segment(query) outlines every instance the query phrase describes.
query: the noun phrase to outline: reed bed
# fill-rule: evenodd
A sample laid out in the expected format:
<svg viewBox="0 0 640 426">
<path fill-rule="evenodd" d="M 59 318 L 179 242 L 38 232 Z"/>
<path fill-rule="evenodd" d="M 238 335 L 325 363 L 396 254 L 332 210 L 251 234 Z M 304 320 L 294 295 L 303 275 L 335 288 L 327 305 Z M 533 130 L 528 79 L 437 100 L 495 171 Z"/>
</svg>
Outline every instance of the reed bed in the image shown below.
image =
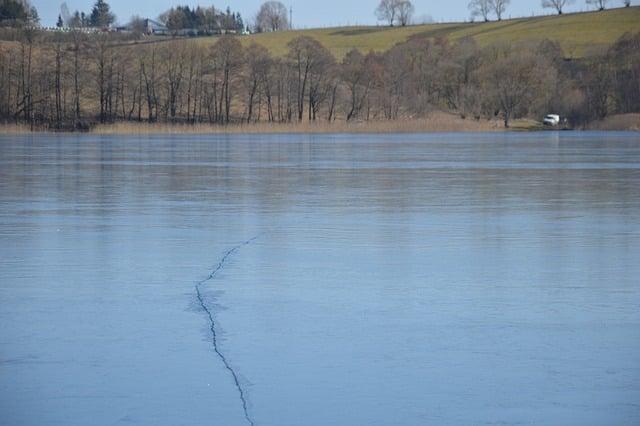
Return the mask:
<svg viewBox="0 0 640 426">
<path fill-rule="evenodd" d="M 636 113 L 632 113 L 630 114 L 624 114 L 614 115 L 597 122 L 591 123 L 588 127 L 589 130 L 620 131 L 640 131 L 640 114 Z"/>
<path fill-rule="evenodd" d="M 12 123 L 8 124 L 2 123 L 0 126 L 0 134 L 10 135 L 15 134 L 15 135 L 35 132 L 37 129 L 32 130 L 30 126 L 23 124 L 16 124 Z"/>
<path fill-rule="evenodd" d="M 500 122 L 483 120 L 465 120 L 450 114 L 435 114 L 421 119 L 412 119 L 389 121 L 373 121 L 349 123 L 343 121 L 328 123 L 330 122 L 276 123 L 268 123 L 236 124 L 225 126 L 205 124 L 197 124 L 189 125 L 185 124 L 141 123 L 119 123 L 108 125 L 100 125 L 93 129 L 91 133 L 104 135 L 117 134 L 279 134 L 296 133 L 300 134 L 333 133 L 412 133 L 435 132 L 483 132 L 504 130 Z"/>
</svg>

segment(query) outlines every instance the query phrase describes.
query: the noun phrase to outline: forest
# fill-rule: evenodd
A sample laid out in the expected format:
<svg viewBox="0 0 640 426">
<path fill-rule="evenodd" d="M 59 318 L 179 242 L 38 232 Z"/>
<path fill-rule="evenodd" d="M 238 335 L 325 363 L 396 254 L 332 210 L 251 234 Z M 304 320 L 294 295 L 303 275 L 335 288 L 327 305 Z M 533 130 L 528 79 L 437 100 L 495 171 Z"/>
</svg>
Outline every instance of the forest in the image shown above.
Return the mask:
<svg viewBox="0 0 640 426">
<path fill-rule="evenodd" d="M 579 128 L 612 115 L 640 112 L 640 33 L 625 35 L 604 51 L 577 59 L 566 59 L 559 45 L 549 39 L 538 42 L 499 42 L 481 48 L 471 37 L 453 42 L 443 38 L 413 37 L 384 52 L 351 50 L 340 61 L 324 46 L 312 37 L 301 35 L 289 41 L 285 55 L 276 56 L 259 43 L 243 44 L 239 35 L 220 36 L 215 44 L 208 46 L 191 39 L 168 39 L 134 43 L 125 36 L 108 32 L 88 33 L 78 30 L 55 33 L 45 32 L 31 26 L 4 29 L 5 42 L 0 43 L 0 121 L 50 130 L 87 130 L 98 124 L 125 122 L 231 125 L 245 123 L 356 122 L 406 120 L 423 117 L 434 111 L 448 112 L 466 120 L 499 120 L 507 129 L 515 119 L 526 118 L 538 120 L 547 113 L 556 113 L 566 119 L 567 126 Z"/>
</svg>

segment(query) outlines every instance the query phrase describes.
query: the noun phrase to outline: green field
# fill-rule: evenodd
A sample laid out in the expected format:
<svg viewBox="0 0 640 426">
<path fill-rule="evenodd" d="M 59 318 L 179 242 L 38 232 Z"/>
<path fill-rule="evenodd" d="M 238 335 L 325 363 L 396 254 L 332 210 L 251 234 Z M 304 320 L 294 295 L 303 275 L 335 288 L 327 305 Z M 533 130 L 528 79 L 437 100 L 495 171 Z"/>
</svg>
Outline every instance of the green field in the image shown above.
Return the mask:
<svg viewBox="0 0 640 426">
<path fill-rule="evenodd" d="M 483 47 L 499 41 L 537 41 L 548 39 L 559 42 L 567 58 L 580 58 L 609 45 L 626 32 L 640 32 L 640 7 L 614 9 L 601 12 L 594 12 L 505 20 L 501 22 L 477 23 L 455 23 L 422 25 L 400 28 L 378 27 L 351 27 L 292 31 L 273 33 L 256 34 L 242 38 L 246 45 L 255 42 L 263 45 L 276 55 L 283 55 L 287 49 L 286 44 L 296 36 L 303 35 L 315 38 L 332 51 L 337 58 L 341 58 L 350 50 L 355 48 L 364 52 L 373 51 L 383 51 L 412 37 L 436 38 L 445 37 L 452 41 L 471 36 Z M 214 38 L 199 39 L 201 43 L 213 43 Z"/>
</svg>

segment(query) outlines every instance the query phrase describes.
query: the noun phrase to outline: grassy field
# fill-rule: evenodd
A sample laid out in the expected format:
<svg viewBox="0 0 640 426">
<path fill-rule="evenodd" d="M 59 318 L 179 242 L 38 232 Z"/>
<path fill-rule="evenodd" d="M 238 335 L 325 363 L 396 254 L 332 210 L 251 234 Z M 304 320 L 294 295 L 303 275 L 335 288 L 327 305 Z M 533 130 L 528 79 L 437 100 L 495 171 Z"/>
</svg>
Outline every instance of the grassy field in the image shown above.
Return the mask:
<svg viewBox="0 0 640 426">
<path fill-rule="evenodd" d="M 275 55 L 285 55 L 287 43 L 296 36 L 303 35 L 312 37 L 323 43 L 339 59 L 354 47 L 365 53 L 371 50 L 381 52 L 412 37 L 421 37 L 430 38 L 445 37 L 452 41 L 471 36 L 483 47 L 499 41 L 539 41 L 546 38 L 560 43 L 567 58 L 580 58 L 609 45 L 626 32 L 640 32 L 640 7 L 635 7 L 614 9 L 601 12 L 594 12 L 505 20 L 501 22 L 477 23 L 455 23 L 422 25 L 399 28 L 377 27 L 353 27 L 304 30 L 251 35 L 243 38 L 243 42 L 247 45 L 254 42 L 264 45 Z M 210 44 L 215 42 L 215 37 L 198 39 L 199 43 Z"/>
</svg>

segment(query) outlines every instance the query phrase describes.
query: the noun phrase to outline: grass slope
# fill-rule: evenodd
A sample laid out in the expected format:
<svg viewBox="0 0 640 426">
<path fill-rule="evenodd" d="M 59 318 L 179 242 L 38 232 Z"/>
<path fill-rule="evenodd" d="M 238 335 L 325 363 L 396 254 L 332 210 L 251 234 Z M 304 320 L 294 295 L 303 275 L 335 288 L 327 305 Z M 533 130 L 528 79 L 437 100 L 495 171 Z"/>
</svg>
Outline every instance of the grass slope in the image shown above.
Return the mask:
<svg viewBox="0 0 640 426">
<path fill-rule="evenodd" d="M 567 58 L 580 58 L 609 45 L 626 32 L 640 32 L 640 6 L 602 11 L 516 19 L 485 23 L 455 23 L 422 25 L 400 28 L 378 27 L 352 27 L 303 30 L 250 35 L 242 39 L 246 45 L 255 42 L 263 45 L 276 55 L 284 55 L 287 50 L 286 44 L 295 37 L 302 35 L 313 37 L 324 44 L 338 58 L 342 58 L 349 50 L 356 48 L 363 52 L 373 51 L 385 51 L 397 43 L 405 41 L 411 37 L 421 37 L 432 38 L 445 37 L 452 41 L 467 37 L 473 37 L 482 47 L 501 41 L 539 41 L 545 38 L 559 42 Z M 214 42 L 214 38 L 199 39 L 200 43 L 210 44 Z"/>
</svg>

